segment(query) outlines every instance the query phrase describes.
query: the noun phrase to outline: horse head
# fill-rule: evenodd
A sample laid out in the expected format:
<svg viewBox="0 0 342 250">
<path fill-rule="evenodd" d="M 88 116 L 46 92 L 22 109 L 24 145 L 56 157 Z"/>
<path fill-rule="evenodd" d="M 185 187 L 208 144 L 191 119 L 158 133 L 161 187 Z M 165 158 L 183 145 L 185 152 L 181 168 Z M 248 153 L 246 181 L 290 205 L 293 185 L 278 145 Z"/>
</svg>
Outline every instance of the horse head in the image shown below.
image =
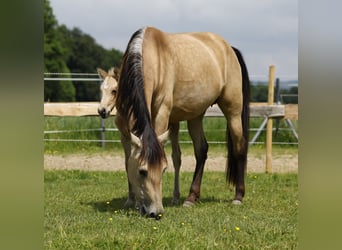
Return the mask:
<svg viewBox="0 0 342 250">
<path fill-rule="evenodd" d="M 98 110 L 99 115 L 103 118 L 105 118 L 109 117 L 111 111 L 114 109 L 116 98 L 118 86 L 118 74 L 116 73 L 114 68 L 112 68 L 107 72 L 99 68 L 97 70 L 99 75 L 103 81 L 100 88 L 101 92 L 101 100 L 99 105 Z"/>
<path fill-rule="evenodd" d="M 142 142 L 140 138 L 131 133 L 131 152 L 130 156 L 128 160 L 128 169 L 127 169 L 129 181 L 132 185 L 134 191 L 137 204 L 137 208 L 140 209 L 141 214 L 146 215 L 153 218 L 160 219 L 164 211 L 162 200 L 162 175 L 165 170 L 167 166 L 167 162 L 166 158 L 162 160 L 161 164 L 150 166 L 146 161 L 141 161 L 140 156 L 142 148 Z M 168 131 L 158 137 L 159 142 L 163 145 L 165 144 L 168 138 Z"/>
</svg>

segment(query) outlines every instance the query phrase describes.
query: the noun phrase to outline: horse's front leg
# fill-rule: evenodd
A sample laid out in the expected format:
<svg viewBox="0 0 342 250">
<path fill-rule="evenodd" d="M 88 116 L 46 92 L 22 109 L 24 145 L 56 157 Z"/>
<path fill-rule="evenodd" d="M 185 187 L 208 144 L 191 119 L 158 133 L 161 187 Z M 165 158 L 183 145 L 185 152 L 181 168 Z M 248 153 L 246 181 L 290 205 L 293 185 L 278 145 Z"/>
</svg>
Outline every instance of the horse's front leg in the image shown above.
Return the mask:
<svg viewBox="0 0 342 250">
<path fill-rule="evenodd" d="M 179 203 L 180 198 L 179 177 L 181 162 L 181 152 L 179 144 L 179 137 L 178 139 L 179 131 L 179 122 L 170 124 L 170 138 L 172 146 L 172 157 L 175 174 L 174 181 L 174 187 L 172 203 L 174 205 L 178 205 Z"/>
<path fill-rule="evenodd" d="M 122 119 L 121 120 L 121 116 L 117 115 L 115 122 L 116 126 L 117 126 L 121 133 L 121 142 L 124 150 L 125 158 L 125 168 L 127 176 L 128 186 L 128 197 L 124 205 L 125 208 L 133 207 L 135 200 L 135 194 L 134 194 L 132 186 L 129 181 L 128 176 L 128 160 L 130 156 L 131 152 L 131 148 L 130 135 L 127 128 L 123 125 L 124 123 Z"/>
<path fill-rule="evenodd" d="M 128 184 L 128 197 L 124 205 L 125 208 L 128 208 L 133 207 L 135 200 L 135 196 L 131 183 L 129 182 L 128 175 L 128 160 L 130 156 L 131 150 L 131 145 L 130 141 L 126 137 L 122 135 L 121 138 L 121 142 L 123 146 L 125 155 L 125 167 L 127 176 Z"/>
<path fill-rule="evenodd" d="M 196 165 L 195 172 L 193 176 L 193 180 L 191 185 L 189 194 L 184 203 L 183 206 L 192 206 L 197 202 L 200 197 L 200 193 L 202 177 L 204 169 L 205 162 L 207 158 L 208 146 L 204 133 L 202 123 L 203 115 L 188 122 L 188 127 L 189 133 L 193 142 L 195 155 L 196 159 Z"/>
</svg>

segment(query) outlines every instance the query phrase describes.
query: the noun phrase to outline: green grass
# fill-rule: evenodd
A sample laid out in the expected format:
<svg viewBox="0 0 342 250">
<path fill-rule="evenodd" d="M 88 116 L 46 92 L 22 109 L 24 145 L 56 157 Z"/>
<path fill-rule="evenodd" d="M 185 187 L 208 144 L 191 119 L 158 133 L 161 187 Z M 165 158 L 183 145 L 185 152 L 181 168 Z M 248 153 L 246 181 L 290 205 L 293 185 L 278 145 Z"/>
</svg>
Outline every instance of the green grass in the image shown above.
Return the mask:
<svg viewBox="0 0 342 250">
<path fill-rule="evenodd" d="M 80 153 L 84 152 L 89 153 L 94 153 L 110 151 L 111 152 L 121 150 L 121 146 L 120 142 L 107 142 L 105 148 L 102 148 L 100 142 L 75 142 L 45 141 L 44 143 L 45 153 Z M 44 127 L 44 131 L 65 130 L 71 131 L 75 130 L 96 129 L 100 129 L 100 117 L 94 116 L 89 116 L 87 117 L 45 117 Z M 224 117 L 206 117 L 204 120 L 204 128 L 206 137 L 209 142 L 214 141 L 219 141 L 224 142 L 226 135 L 226 122 Z M 59 133 L 49 134 L 44 134 L 44 139 L 70 139 L 93 140 L 98 140 L 102 137 L 100 131 L 82 131 L 78 132 Z M 290 131 L 279 131 L 278 133 L 274 132 L 273 142 L 296 142 L 296 140 Z M 108 140 L 120 140 L 120 134 L 116 131 L 105 131 L 105 138 Z M 258 128 L 264 119 L 258 118 L 251 118 L 250 123 L 250 128 Z M 109 118 L 104 120 L 106 128 L 115 128 L 114 123 L 114 117 Z M 225 144 L 214 144 L 210 143 L 210 148 L 216 150 L 226 150 Z M 180 141 L 191 141 L 188 132 L 180 132 Z M 290 145 L 280 146 L 274 145 L 274 147 L 283 148 L 293 148 L 298 149 L 297 145 Z M 284 120 L 280 120 L 279 128 L 288 128 Z M 192 153 L 192 144 L 182 144 L 183 149 L 189 148 Z M 180 130 L 187 130 L 186 122 L 181 122 Z M 258 140 L 261 142 L 265 142 L 265 132 L 263 132 Z M 254 131 L 250 131 L 250 140 L 256 132 Z M 259 148 L 264 148 L 264 145 L 257 145 L 250 148 L 256 147 Z M 297 121 L 293 121 L 295 127 L 297 130 L 298 126 Z M 274 122 L 274 127 L 276 126 L 276 122 Z"/>
<path fill-rule="evenodd" d="M 123 205 L 126 198 L 127 188 L 126 173 L 120 172 L 49 171 L 45 171 L 45 194 L 44 249 L 51 249 L 295 249 L 298 245 L 298 195 L 297 174 L 248 174 L 246 178 L 246 197 L 242 206 L 232 206 L 229 200 L 233 197 L 233 192 L 229 191 L 225 183 L 224 172 L 205 172 L 203 178 L 200 202 L 194 207 L 186 209 L 181 206 L 171 206 L 173 183 L 173 173 L 165 173 L 163 177 L 163 201 L 165 213 L 162 219 L 158 221 L 140 216 L 135 210 L 123 210 Z M 181 176 L 181 185 L 182 201 L 187 196 L 192 177 L 192 173 L 183 172 Z"/>
</svg>

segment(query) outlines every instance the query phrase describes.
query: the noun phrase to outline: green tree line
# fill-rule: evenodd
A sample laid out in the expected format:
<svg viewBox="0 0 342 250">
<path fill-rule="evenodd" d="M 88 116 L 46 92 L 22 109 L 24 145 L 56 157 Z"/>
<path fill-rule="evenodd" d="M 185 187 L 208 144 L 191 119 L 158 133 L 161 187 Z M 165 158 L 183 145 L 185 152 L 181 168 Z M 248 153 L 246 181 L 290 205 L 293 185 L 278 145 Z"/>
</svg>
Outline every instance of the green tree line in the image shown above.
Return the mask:
<svg viewBox="0 0 342 250">
<path fill-rule="evenodd" d="M 268 100 L 268 85 L 264 83 L 257 82 L 251 84 L 251 102 L 267 102 Z M 280 102 L 286 104 L 290 103 L 293 104 L 298 104 L 298 86 L 294 86 L 289 88 L 284 88 L 280 87 Z M 275 88 L 274 95 L 274 102 L 276 102 L 276 90 Z M 281 86 L 281 81 L 280 84 Z"/>
<path fill-rule="evenodd" d="M 59 25 L 52 8 L 49 0 L 44 0 L 44 72 L 49 73 L 96 73 L 96 68 L 100 67 L 104 69 L 108 69 L 114 66 L 118 67 L 120 66 L 123 53 L 116 49 L 106 49 L 95 41 L 95 39 L 78 28 L 74 28 L 70 29 L 64 25 Z M 100 99 L 99 82 L 56 81 L 45 81 L 44 90 L 44 101 L 58 102 L 75 101 L 96 101 Z"/>
</svg>

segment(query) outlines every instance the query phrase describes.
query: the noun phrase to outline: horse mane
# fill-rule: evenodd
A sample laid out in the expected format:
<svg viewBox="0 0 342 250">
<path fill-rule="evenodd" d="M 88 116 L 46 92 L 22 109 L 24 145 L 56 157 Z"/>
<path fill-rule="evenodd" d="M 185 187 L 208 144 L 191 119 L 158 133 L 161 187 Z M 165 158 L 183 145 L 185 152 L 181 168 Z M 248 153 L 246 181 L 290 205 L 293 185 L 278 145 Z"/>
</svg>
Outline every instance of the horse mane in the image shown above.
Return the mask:
<svg viewBox="0 0 342 250">
<path fill-rule="evenodd" d="M 139 160 L 142 162 L 147 162 L 149 166 L 155 166 L 161 163 L 163 158 L 165 157 L 162 147 L 152 126 L 151 119 L 145 96 L 144 85 L 143 67 L 142 46 L 144 36 L 145 28 L 142 28 L 135 32 L 130 39 L 123 57 L 123 61 L 121 67 L 116 102 L 117 112 L 123 117 L 126 122 L 126 126 L 130 128 L 135 135 L 141 139 L 142 143 L 141 153 Z M 131 120 L 132 124 L 128 124 Z"/>
</svg>

